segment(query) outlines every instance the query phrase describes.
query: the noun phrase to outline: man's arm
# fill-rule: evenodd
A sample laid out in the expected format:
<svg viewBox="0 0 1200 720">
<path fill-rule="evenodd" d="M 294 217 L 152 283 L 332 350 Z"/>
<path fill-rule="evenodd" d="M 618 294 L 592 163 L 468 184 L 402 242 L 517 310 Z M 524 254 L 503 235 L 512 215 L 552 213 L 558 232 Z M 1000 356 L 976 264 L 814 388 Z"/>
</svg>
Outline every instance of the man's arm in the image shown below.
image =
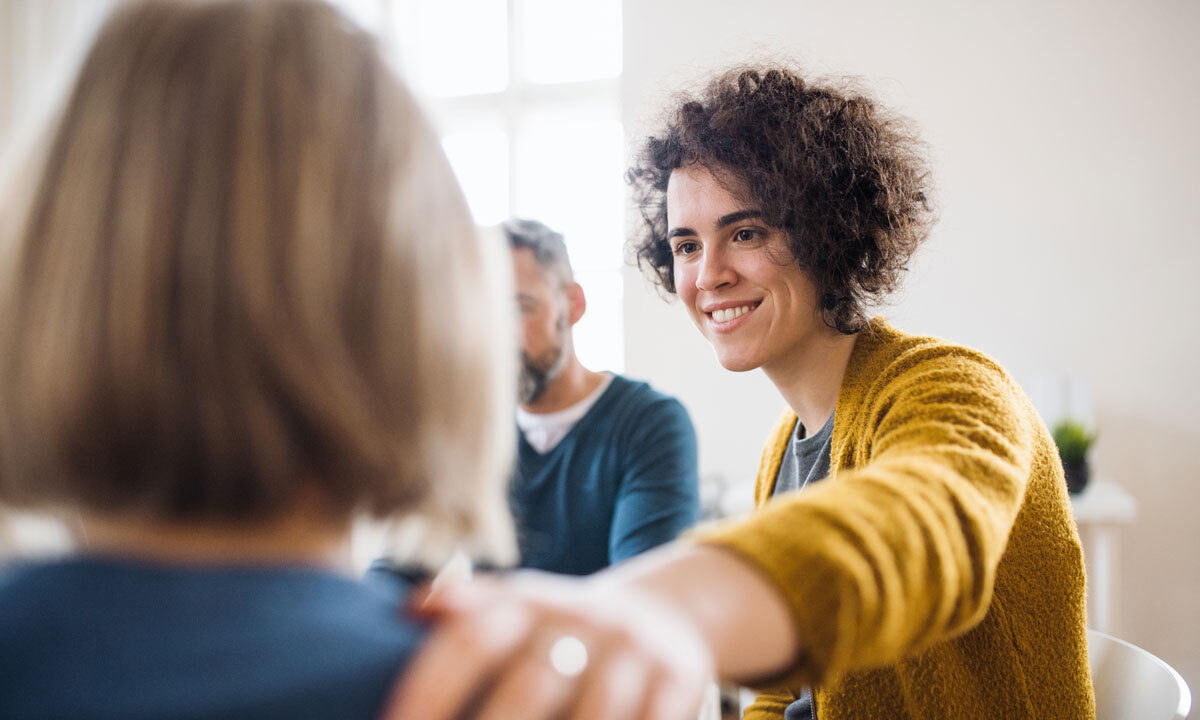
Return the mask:
<svg viewBox="0 0 1200 720">
<path fill-rule="evenodd" d="M 699 514 L 697 443 L 694 429 L 686 411 L 676 399 L 663 398 L 650 406 L 632 430 L 623 465 L 625 469 L 618 492 L 610 534 L 609 557 L 611 563 L 616 563 L 674 539 L 683 531 L 695 523 Z"/>
</svg>

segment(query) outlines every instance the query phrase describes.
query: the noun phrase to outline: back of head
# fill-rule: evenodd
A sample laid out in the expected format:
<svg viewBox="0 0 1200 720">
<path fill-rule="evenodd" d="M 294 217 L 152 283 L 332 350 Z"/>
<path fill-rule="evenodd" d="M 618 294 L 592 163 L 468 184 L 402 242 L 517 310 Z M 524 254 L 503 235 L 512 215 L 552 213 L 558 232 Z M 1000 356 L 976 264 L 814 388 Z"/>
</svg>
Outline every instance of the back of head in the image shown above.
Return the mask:
<svg viewBox="0 0 1200 720">
<path fill-rule="evenodd" d="M 275 516 L 307 488 L 317 488 L 334 514 L 423 512 L 467 532 L 503 528 L 499 477 L 510 449 L 511 338 L 497 280 L 439 144 L 407 91 L 386 68 L 371 38 L 327 5 L 302 0 L 268 2 L 151 2 L 129 6 L 109 20 L 91 49 L 38 167 L 33 197 L 18 213 L 0 334 L 0 501 L 27 506 L 74 506 L 109 515 L 171 520 L 253 520 Z"/>
</svg>

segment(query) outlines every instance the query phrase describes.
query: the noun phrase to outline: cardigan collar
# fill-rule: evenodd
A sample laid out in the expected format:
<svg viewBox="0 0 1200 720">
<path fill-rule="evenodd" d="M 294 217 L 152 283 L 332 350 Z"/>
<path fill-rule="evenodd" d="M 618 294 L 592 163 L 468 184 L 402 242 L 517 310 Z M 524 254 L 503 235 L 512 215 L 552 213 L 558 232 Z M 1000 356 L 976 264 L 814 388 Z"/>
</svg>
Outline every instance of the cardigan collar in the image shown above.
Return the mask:
<svg viewBox="0 0 1200 720">
<path fill-rule="evenodd" d="M 902 333 L 894 328 L 881 316 L 876 316 L 858 334 L 841 383 L 835 408 L 830 470 L 833 475 L 840 466 L 840 458 L 848 437 L 847 429 L 853 422 L 853 416 L 861 406 L 864 394 L 879 371 L 880 352 L 901 337 Z M 756 504 L 763 504 L 773 493 L 780 463 L 798 419 L 792 408 L 787 408 L 768 443 L 768 452 L 764 454 L 766 476 L 757 483 Z"/>
</svg>

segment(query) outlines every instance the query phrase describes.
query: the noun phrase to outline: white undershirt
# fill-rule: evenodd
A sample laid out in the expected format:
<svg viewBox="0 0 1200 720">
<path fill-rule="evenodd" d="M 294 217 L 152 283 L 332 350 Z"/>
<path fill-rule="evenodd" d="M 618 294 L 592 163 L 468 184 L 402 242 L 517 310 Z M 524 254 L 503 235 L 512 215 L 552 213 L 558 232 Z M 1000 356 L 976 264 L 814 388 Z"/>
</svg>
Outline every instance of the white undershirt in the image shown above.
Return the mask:
<svg viewBox="0 0 1200 720">
<path fill-rule="evenodd" d="M 531 413 L 518 406 L 516 410 L 516 422 L 527 442 L 540 454 L 545 454 L 555 447 L 573 427 L 585 415 L 611 384 L 613 377 L 612 373 L 604 372 L 605 378 L 595 390 L 578 402 L 560 411 L 542 414 Z"/>
</svg>

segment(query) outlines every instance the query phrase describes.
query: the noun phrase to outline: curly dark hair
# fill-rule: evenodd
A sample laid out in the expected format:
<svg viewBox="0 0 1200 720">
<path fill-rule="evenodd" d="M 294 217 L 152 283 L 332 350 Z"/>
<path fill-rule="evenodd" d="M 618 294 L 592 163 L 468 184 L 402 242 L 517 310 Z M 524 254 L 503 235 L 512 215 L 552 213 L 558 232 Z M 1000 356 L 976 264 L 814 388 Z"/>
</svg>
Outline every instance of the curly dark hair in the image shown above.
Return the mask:
<svg viewBox="0 0 1200 720">
<path fill-rule="evenodd" d="M 664 132 L 647 139 L 637 163 L 627 174 L 644 223 L 629 245 L 638 265 L 667 292 L 675 293 L 672 252 L 667 239 L 666 189 L 673 170 L 696 163 L 709 168 L 716 177 L 734 180 L 727 186 L 755 204 L 767 224 L 785 230 L 792 256 L 817 285 L 825 323 L 843 333 L 854 333 L 866 327 L 868 309 L 895 290 L 916 248 L 928 236 L 933 218 L 924 148 L 906 120 L 887 112 L 847 81 L 810 82 L 786 65 L 763 68 L 734 68 L 715 77 L 698 95 L 682 95 L 668 114 Z"/>
</svg>

